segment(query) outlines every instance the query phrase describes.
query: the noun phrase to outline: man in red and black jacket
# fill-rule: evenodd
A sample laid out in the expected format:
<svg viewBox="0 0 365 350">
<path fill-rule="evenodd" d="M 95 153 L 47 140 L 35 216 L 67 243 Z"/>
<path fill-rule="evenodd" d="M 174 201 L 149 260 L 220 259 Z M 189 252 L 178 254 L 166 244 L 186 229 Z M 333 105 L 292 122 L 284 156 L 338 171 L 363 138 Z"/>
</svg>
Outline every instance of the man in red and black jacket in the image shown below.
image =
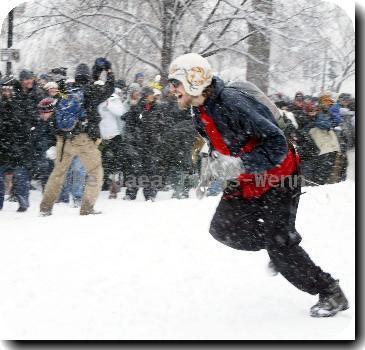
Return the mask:
<svg viewBox="0 0 365 350">
<path fill-rule="evenodd" d="M 299 159 L 293 147 L 289 145 L 283 133 L 277 125 L 275 118 L 268 108 L 253 97 L 234 87 L 225 86 L 222 80 L 213 76 L 209 62 L 198 54 L 190 53 L 179 57 L 171 63 L 169 75 L 170 88 L 177 97 L 180 109 L 192 108 L 193 119 L 197 130 L 206 140 L 210 147 L 210 153 L 208 169 L 214 178 L 227 181 L 227 186 L 211 223 L 210 232 L 215 239 L 232 248 L 242 250 L 255 251 L 266 249 L 271 260 L 271 265 L 291 283 L 299 289 L 314 295 L 319 294 L 319 301 L 311 309 L 310 314 L 314 317 L 328 317 L 348 308 L 348 302 L 336 280 L 316 266 L 305 251 L 299 246 L 301 238 L 295 227 L 296 214 L 300 195 L 300 184 L 298 180 L 298 167 Z"/>
</svg>

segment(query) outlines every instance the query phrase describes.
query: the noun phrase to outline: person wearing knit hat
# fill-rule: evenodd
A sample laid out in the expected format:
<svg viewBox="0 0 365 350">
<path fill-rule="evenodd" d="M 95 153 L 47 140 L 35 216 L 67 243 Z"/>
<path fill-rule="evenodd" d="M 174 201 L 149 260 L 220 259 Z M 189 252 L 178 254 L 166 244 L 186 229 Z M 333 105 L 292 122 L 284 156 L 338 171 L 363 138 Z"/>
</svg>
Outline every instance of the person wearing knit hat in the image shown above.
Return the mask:
<svg viewBox="0 0 365 350">
<path fill-rule="evenodd" d="M 318 103 L 321 108 L 329 109 L 334 103 L 334 99 L 332 98 L 331 94 L 327 93 L 328 94 L 323 94 L 318 97 Z"/>
<path fill-rule="evenodd" d="M 299 92 L 296 92 L 293 100 L 291 104 L 289 104 L 288 109 L 287 107 L 288 111 L 292 112 L 295 114 L 301 114 L 303 110 L 304 104 L 304 95 L 302 91 L 297 91 Z"/>
<path fill-rule="evenodd" d="M 31 134 L 31 141 L 33 145 L 33 151 L 32 164 L 33 174 L 40 182 L 43 190 L 54 167 L 54 161 L 56 157 L 56 131 L 54 114 L 57 102 L 57 100 L 49 97 L 47 97 L 38 102 L 37 109 L 39 117 L 35 120 Z"/>
<path fill-rule="evenodd" d="M 47 182 L 40 205 L 40 216 L 47 216 L 52 215 L 53 206 L 57 200 L 69 168 L 75 156 L 79 156 L 82 164 L 86 169 L 87 176 L 80 209 L 80 215 L 92 215 L 101 213 L 93 208 L 101 191 L 103 180 L 103 172 L 101 155 L 98 147 L 101 141 L 100 128 L 99 129 L 100 117 L 97 109 L 98 105 L 110 97 L 114 92 L 114 85 L 115 81 L 110 62 L 104 58 L 96 59 L 92 70 L 95 74 L 95 78 L 99 79 L 98 74 L 105 71 L 106 79 L 104 86 L 93 84 L 89 67 L 83 63 L 79 64 L 75 70 L 75 84 L 66 92 L 66 96 L 59 99 L 56 108 L 57 146 L 60 151 L 55 162 L 55 166 Z M 100 72 L 101 62 L 103 66 Z"/>
<path fill-rule="evenodd" d="M 145 76 L 143 72 L 139 72 L 135 74 L 134 82 L 139 84 L 141 88 L 142 87 L 143 87 L 144 82 L 144 78 Z"/>
<path fill-rule="evenodd" d="M 12 135 L 8 141 L 11 146 L 11 150 L 9 163 L 13 170 L 17 185 L 14 189 L 14 194 L 19 204 L 18 212 L 25 212 L 29 206 L 30 176 L 30 171 L 32 167 L 33 151 L 33 145 L 29 138 L 32 133 L 33 122 L 38 118 L 37 107 L 38 102 L 44 97 L 44 93 L 36 86 L 34 73 L 28 70 L 22 70 L 19 75 L 19 81 L 14 81 L 13 85 L 12 93 L 7 92 L 9 98 L 6 103 L 9 105 L 11 113 L 11 121 Z"/>
<path fill-rule="evenodd" d="M 141 88 L 139 84 L 137 83 L 132 83 L 128 86 L 127 93 L 127 97 L 126 104 L 128 105 L 127 109 L 129 110 L 130 106 L 132 105 L 136 105 L 138 102 L 141 96 Z"/>
<path fill-rule="evenodd" d="M 51 76 L 50 76 L 46 73 L 39 73 L 36 80 L 37 85 L 41 88 L 44 88 L 44 85 L 52 80 Z"/>
<path fill-rule="evenodd" d="M 21 86 L 24 91 L 32 89 L 36 78 L 33 72 L 29 70 L 22 70 L 19 74 L 19 79 Z"/>
<path fill-rule="evenodd" d="M 135 91 L 140 92 L 141 92 L 141 88 L 139 84 L 137 83 L 131 83 L 128 87 L 128 93 L 131 93 Z"/>
<path fill-rule="evenodd" d="M 75 70 L 75 82 L 81 84 L 87 84 L 91 79 L 91 73 L 90 69 L 87 64 L 82 63 L 78 65 Z"/>
<path fill-rule="evenodd" d="M 34 80 L 36 78 L 34 73 L 32 71 L 24 69 L 25 70 L 22 70 L 19 74 L 19 81 L 32 80 Z"/>
<path fill-rule="evenodd" d="M 125 121 L 125 145 L 126 149 L 125 174 L 126 178 L 130 180 L 126 182 L 126 194 L 123 200 L 135 200 L 139 187 L 143 187 L 143 193 L 146 201 L 150 200 L 154 201 L 157 194 L 158 187 L 153 181 L 159 170 L 159 154 L 158 150 L 159 144 L 159 133 L 161 130 L 162 112 L 156 103 L 153 88 L 146 86 L 141 89 L 141 98 L 130 104 L 130 110 L 122 117 Z M 130 181 L 132 178 L 139 181 Z M 137 90 L 134 92 L 138 95 Z M 146 179 L 140 181 L 139 179 Z"/>
<path fill-rule="evenodd" d="M 146 99 L 148 99 L 148 96 L 153 96 L 154 94 L 154 92 L 152 88 L 147 86 L 146 86 L 141 89 L 141 98 Z"/>
<path fill-rule="evenodd" d="M 56 96 L 59 92 L 59 87 L 57 83 L 55 82 L 49 82 L 43 86 L 44 90 L 48 93 L 47 94 L 52 97 Z"/>
<path fill-rule="evenodd" d="M 169 73 L 169 81 L 175 88 L 181 83 L 184 90 L 185 90 L 185 94 L 178 93 L 177 95 L 179 106 L 183 109 L 190 105 L 192 105 L 198 97 L 202 96 L 204 89 L 208 87 L 212 83 L 213 73 L 212 69 L 208 60 L 197 54 L 193 53 L 188 53 L 190 54 L 183 55 L 177 58 L 171 63 Z"/>
<path fill-rule="evenodd" d="M 287 141 L 272 112 L 263 104 L 237 88 L 225 85 L 222 79 L 213 75 L 212 67 L 207 59 L 195 53 L 188 53 L 173 60 L 170 66 L 168 77 L 171 91 L 177 96 L 178 105 L 181 110 L 190 109 L 195 128 L 209 145 L 208 171 L 203 175 L 196 194 L 201 198 L 205 195 L 207 185 L 211 179 L 216 179 L 226 184 L 222 197 L 211 222 L 209 232 L 219 242 L 234 249 L 252 251 L 266 250 L 271 260 L 269 264 L 295 287 L 312 295 L 319 295 L 319 300 L 310 310 L 311 317 L 329 317 L 349 308 L 348 302 L 338 283 L 330 274 L 325 272 L 312 261 L 300 244 L 302 238 L 295 227 L 296 215 L 301 192 L 301 184 L 298 180 L 299 170 L 298 166 L 299 158 L 293 146 Z"/>
</svg>

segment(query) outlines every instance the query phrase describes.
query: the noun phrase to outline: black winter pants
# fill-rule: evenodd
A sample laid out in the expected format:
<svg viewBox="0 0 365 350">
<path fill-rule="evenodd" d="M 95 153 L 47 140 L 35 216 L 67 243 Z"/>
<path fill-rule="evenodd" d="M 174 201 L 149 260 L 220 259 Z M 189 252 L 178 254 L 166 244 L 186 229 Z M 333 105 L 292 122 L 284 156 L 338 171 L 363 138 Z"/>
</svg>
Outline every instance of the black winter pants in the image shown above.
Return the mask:
<svg viewBox="0 0 365 350">
<path fill-rule="evenodd" d="M 272 188 L 259 198 L 247 199 L 240 197 L 226 198 L 230 191 L 226 189 L 213 217 L 210 228 L 210 232 L 215 239 L 231 248 L 250 251 L 255 251 L 266 249 L 277 270 L 291 283 L 299 289 L 314 295 L 327 288 L 334 280 L 331 275 L 322 271 L 320 267 L 316 266 L 305 251 L 299 245 L 301 238 L 295 227 L 296 214 L 300 195 L 300 184 L 292 189 L 287 183 L 284 187 Z"/>
<path fill-rule="evenodd" d="M 122 138 L 119 134 L 113 138 L 109 140 L 103 140 L 102 157 L 102 162 L 105 174 L 106 175 L 114 174 L 122 171 L 122 163 L 123 159 L 122 156 L 123 152 L 122 147 Z"/>
</svg>

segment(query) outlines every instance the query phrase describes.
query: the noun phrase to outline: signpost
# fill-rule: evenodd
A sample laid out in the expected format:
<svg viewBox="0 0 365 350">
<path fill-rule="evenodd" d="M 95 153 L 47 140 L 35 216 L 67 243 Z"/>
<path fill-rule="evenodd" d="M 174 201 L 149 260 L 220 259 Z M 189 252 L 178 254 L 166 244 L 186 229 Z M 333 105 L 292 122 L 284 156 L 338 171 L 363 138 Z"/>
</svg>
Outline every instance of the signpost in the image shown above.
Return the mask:
<svg viewBox="0 0 365 350">
<path fill-rule="evenodd" d="M 12 73 L 12 62 L 14 61 L 18 61 L 20 57 L 19 50 L 13 49 L 11 49 L 13 42 L 13 33 L 14 13 L 14 9 L 13 9 L 9 12 L 8 17 L 8 36 L 7 49 L 1 49 L 0 51 L 1 61 L 7 62 L 6 67 L 6 73 L 9 77 Z"/>
</svg>

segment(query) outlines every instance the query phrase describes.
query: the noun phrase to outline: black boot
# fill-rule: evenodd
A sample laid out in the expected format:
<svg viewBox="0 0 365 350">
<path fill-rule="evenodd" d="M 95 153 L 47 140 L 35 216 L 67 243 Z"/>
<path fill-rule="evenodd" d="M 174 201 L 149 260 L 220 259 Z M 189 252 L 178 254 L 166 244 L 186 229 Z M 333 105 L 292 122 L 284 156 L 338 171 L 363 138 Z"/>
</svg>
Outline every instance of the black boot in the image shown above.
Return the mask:
<svg viewBox="0 0 365 350">
<path fill-rule="evenodd" d="M 347 299 L 339 286 L 338 280 L 333 283 L 325 290 L 319 294 L 319 299 L 318 303 L 313 306 L 310 310 L 310 315 L 313 317 L 329 317 L 334 316 L 337 312 L 345 310 L 349 308 L 349 304 Z"/>
<path fill-rule="evenodd" d="M 27 208 L 23 207 L 19 207 L 17 210 L 17 212 L 26 212 L 27 210 Z"/>
</svg>

